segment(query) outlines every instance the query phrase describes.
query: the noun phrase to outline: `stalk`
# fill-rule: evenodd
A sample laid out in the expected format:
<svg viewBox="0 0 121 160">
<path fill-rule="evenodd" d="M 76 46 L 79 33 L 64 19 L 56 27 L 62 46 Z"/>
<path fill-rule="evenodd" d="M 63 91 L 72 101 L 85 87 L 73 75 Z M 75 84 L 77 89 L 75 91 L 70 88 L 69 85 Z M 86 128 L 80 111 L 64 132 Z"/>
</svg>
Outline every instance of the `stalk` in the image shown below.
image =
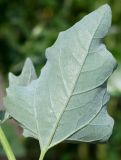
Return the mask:
<svg viewBox="0 0 121 160">
<path fill-rule="evenodd" d="M 9 160 L 16 160 L 16 159 L 11 148 L 7 139 L 1 127 L 0 128 L 0 141 L 2 145 L 8 159 Z"/>
<path fill-rule="evenodd" d="M 39 159 L 39 160 L 43 160 L 45 156 L 46 152 L 47 151 L 41 151 L 41 153 Z"/>
</svg>

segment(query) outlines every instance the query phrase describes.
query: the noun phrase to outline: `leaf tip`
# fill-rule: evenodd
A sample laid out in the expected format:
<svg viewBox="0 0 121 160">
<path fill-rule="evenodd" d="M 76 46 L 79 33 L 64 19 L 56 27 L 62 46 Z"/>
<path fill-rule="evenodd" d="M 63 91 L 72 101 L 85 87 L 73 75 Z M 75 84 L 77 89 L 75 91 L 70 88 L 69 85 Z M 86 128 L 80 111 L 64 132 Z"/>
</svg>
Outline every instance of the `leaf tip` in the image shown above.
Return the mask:
<svg viewBox="0 0 121 160">
<path fill-rule="evenodd" d="M 24 64 L 23 70 L 22 71 L 22 75 L 27 75 L 25 74 L 30 73 L 31 70 L 31 73 L 36 80 L 37 77 L 36 72 L 33 64 L 31 59 L 29 58 L 27 58 Z"/>
<path fill-rule="evenodd" d="M 28 57 L 25 62 L 25 64 L 29 64 L 32 63 L 31 58 Z"/>
<path fill-rule="evenodd" d="M 107 3 L 101 6 L 106 9 L 110 9 L 110 5 Z"/>
<path fill-rule="evenodd" d="M 111 8 L 109 5 L 110 4 L 105 4 L 103 5 L 98 9 L 100 9 L 104 11 L 102 12 L 106 13 L 106 15 L 111 15 L 112 14 L 111 11 L 112 13 Z"/>
<path fill-rule="evenodd" d="M 29 67 L 33 67 L 33 64 L 30 58 L 28 57 L 25 62 L 24 65 L 23 70 Z"/>
</svg>

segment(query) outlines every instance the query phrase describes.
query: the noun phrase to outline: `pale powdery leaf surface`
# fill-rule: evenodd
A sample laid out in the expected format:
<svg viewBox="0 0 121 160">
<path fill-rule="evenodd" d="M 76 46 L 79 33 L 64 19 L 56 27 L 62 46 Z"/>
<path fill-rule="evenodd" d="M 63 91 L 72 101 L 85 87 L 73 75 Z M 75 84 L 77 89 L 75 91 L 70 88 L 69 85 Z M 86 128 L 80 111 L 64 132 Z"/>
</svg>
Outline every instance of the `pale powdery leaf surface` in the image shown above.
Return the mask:
<svg viewBox="0 0 121 160">
<path fill-rule="evenodd" d="M 107 113 L 106 105 L 109 99 L 109 96 L 107 92 L 107 80 L 112 73 L 116 65 L 116 62 L 113 57 L 102 42 L 102 38 L 107 34 L 111 24 L 111 10 L 108 5 L 104 5 L 95 11 L 86 16 L 80 21 L 67 30 L 60 33 L 54 45 L 46 50 L 47 63 L 46 64 L 41 71 L 39 78 L 37 79 L 32 63 L 25 67 L 23 73 L 20 77 L 15 77 L 11 74 L 9 77 L 10 84 L 7 90 L 7 95 L 5 99 L 5 104 L 7 112 L 23 126 L 24 130 L 24 135 L 33 137 L 39 140 L 42 152 L 46 152 L 50 148 L 63 141 L 71 141 L 78 142 L 82 141 L 87 142 L 91 142 L 106 141 L 111 135 L 114 123 L 112 118 Z"/>
<path fill-rule="evenodd" d="M 33 80 L 37 78 L 37 75 L 36 75 L 34 67 L 30 59 L 28 57 L 24 65 L 22 72 L 20 76 L 16 76 L 11 73 L 9 73 L 9 85 L 11 86 L 18 85 L 22 86 L 26 86 Z M 0 123 L 3 123 L 7 120 L 11 118 L 11 117 L 8 112 L 4 111 L 6 110 L 1 110 L 0 113 Z"/>
</svg>

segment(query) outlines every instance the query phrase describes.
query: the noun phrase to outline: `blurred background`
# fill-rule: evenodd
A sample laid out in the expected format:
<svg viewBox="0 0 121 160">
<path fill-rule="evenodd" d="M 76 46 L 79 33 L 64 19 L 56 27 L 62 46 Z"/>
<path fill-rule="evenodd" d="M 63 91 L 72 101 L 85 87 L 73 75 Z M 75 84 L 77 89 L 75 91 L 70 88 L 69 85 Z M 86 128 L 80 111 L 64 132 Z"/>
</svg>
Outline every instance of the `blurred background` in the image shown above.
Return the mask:
<svg viewBox="0 0 121 160">
<path fill-rule="evenodd" d="M 45 55 L 45 49 L 53 44 L 56 39 L 59 32 L 65 30 L 81 19 L 85 15 L 89 13 L 98 7 L 107 2 L 111 7 L 113 13 L 112 26 L 108 35 L 105 39 L 105 42 L 108 48 L 112 53 L 118 62 L 118 68 L 109 80 L 108 89 L 111 94 L 111 98 L 108 109 L 109 113 L 114 117 L 115 121 L 115 125 L 113 134 L 110 139 L 106 144 L 88 144 L 84 143 L 76 144 L 69 144 L 63 143 L 50 150 L 46 156 L 44 160 L 121 160 L 121 0 L 10 0 L 0 0 L 0 107 L 3 107 L 2 98 L 5 93 L 5 89 L 8 85 L 8 72 L 12 72 L 17 75 L 21 72 L 23 64 L 27 56 L 31 58 L 36 68 L 37 73 L 39 74 L 41 67 L 45 64 L 46 60 Z M 25 138 L 21 136 L 22 130 L 18 127 L 14 121 L 10 121 L 2 125 L 2 127 L 9 141 L 18 160 L 37 160 L 39 155 L 39 146 L 37 141 L 33 139 L 29 138 L 25 139 Z M 0 160 L 7 160 L 1 145 L 0 146 Z"/>
</svg>

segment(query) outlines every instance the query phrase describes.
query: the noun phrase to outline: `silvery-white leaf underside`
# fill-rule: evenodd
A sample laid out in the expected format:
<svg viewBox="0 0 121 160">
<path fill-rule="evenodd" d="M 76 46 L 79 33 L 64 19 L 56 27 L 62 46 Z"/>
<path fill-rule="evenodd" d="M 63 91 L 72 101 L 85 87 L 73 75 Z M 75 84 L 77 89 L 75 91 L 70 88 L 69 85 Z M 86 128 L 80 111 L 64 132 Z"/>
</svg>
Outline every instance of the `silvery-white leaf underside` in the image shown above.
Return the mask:
<svg viewBox="0 0 121 160">
<path fill-rule="evenodd" d="M 46 151 L 53 146 L 63 141 L 71 141 L 78 142 L 82 141 L 86 142 L 105 141 L 110 137 L 114 123 L 112 118 L 108 115 L 106 105 L 109 99 L 109 96 L 107 92 L 107 80 L 112 73 L 116 65 L 115 60 L 102 42 L 102 38 L 107 34 L 111 24 L 111 11 L 109 5 L 105 5 L 86 16 L 81 20 L 66 31 L 60 33 L 54 45 L 46 50 L 47 63 L 42 69 L 39 78 L 37 78 L 31 60 L 27 59 L 22 73 L 18 78 L 10 73 L 9 80 L 9 87 L 7 90 L 7 95 L 5 99 L 5 104 L 7 112 L 23 126 L 24 130 L 24 135 L 33 137 L 39 140 L 41 149 Z"/>
</svg>

